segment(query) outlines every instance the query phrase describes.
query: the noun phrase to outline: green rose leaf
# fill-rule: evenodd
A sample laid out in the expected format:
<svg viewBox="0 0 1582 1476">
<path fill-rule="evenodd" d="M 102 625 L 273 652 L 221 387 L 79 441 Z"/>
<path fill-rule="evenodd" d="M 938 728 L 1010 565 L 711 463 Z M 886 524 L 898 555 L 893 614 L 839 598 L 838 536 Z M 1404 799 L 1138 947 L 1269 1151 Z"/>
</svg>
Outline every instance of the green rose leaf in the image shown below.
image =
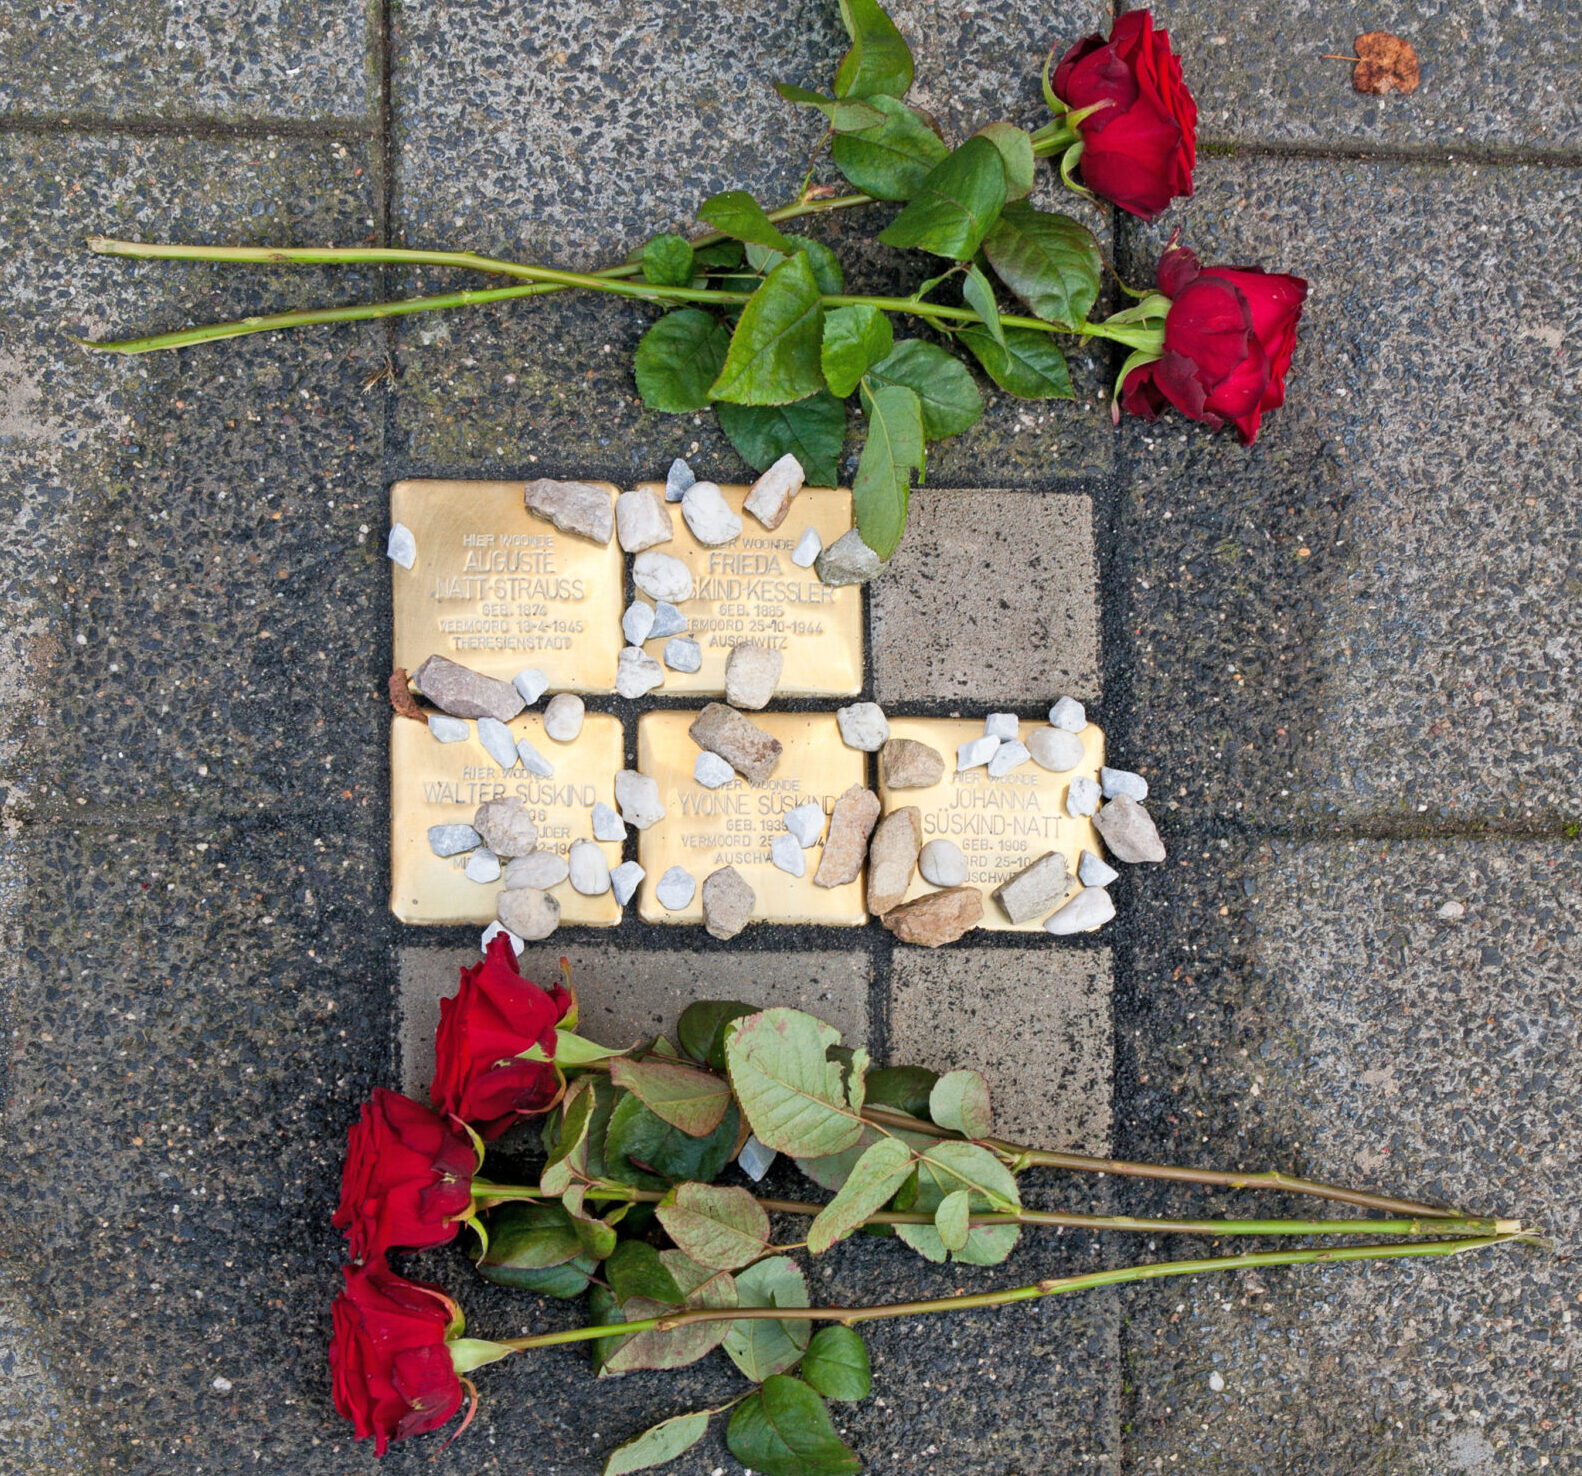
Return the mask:
<svg viewBox="0 0 1582 1476">
<path fill-rule="evenodd" d="M 558 1124 L 554 1140 L 548 1144 L 549 1151 L 540 1186 L 546 1194 L 561 1195 L 570 1187 L 573 1167 L 585 1173 L 587 1161 L 586 1144 L 597 1094 L 592 1083 L 585 1079 L 573 1084 L 557 1114 Z"/>
<path fill-rule="evenodd" d="M 725 1047 L 730 1079 L 753 1132 L 765 1146 L 794 1157 L 817 1157 L 842 1151 L 860 1138 L 864 1123 L 845 1101 L 841 1065 L 826 1058 L 826 1048 L 840 1041 L 838 1031 L 810 1015 L 787 1008 L 773 1008 L 741 1020 L 730 1035 Z"/>
<path fill-rule="evenodd" d="M 965 1069 L 950 1072 L 940 1077 L 932 1089 L 929 1101 L 929 1114 L 935 1123 L 969 1138 L 983 1138 L 992 1135 L 993 1124 L 988 1083 L 977 1070 Z"/>
<path fill-rule="evenodd" d="M 602 1476 L 624 1476 L 667 1463 L 693 1447 L 706 1433 L 711 1415 L 707 1410 L 673 1417 L 651 1427 L 613 1450 L 603 1467 Z"/>
<path fill-rule="evenodd" d="M 624 1094 L 612 1112 L 605 1142 L 605 1176 L 639 1188 L 661 1188 L 678 1181 L 712 1182 L 731 1158 L 740 1121 L 735 1104 L 729 1105 L 718 1127 L 705 1139 L 692 1136 L 655 1115 L 634 1095 Z"/>
<path fill-rule="evenodd" d="M 809 1253 L 820 1254 L 849 1235 L 871 1214 L 883 1207 L 907 1179 L 912 1170 L 913 1154 L 907 1144 L 895 1138 L 881 1138 L 869 1147 L 854 1164 L 832 1201 L 823 1208 L 811 1223 L 807 1240 Z"/>
<path fill-rule="evenodd" d="M 969 1233 L 970 1192 L 962 1188 L 945 1196 L 935 1212 L 934 1227 L 944 1248 L 955 1253 L 966 1248 Z"/>
<path fill-rule="evenodd" d="M 685 1008 L 678 1021 L 677 1034 L 681 1049 L 695 1061 L 717 1071 L 725 1068 L 724 1041 L 727 1028 L 735 1020 L 754 1013 L 759 1007 L 735 1001 L 697 1001 Z"/>
<path fill-rule="evenodd" d="M 897 344 L 893 352 L 871 370 L 866 378 L 870 386 L 899 385 L 914 389 L 921 402 L 925 439 L 932 441 L 962 432 L 976 422 L 984 412 L 981 394 L 970 372 L 960 360 L 936 345 L 920 339 L 906 339 Z"/>
<path fill-rule="evenodd" d="M 818 394 L 786 406 L 750 406 L 716 402 L 715 411 L 723 430 L 745 462 L 762 472 L 787 453 L 794 454 L 803 467 L 809 485 L 833 487 L 839 482 L 839 459 L 845 436 L 847 412 L 843 403 L 822 389 Z"/>
<path fill-rule="evenodd" d="M 915 1198 L 909 1208 L 934 1215 L 948 1196 L 962 1190 L 969 1192 L 968 1209 L 985 1212 L 1020 1206 L 1020 1199 L 1014 1176 L 992 1152 L 975 1144 L 953 1141 L 934 1141 L 918 1149 L 919 1159 Z M 1016 1224 L 970 1228 L 964 1247 L 951 1252 L 935 1225 L 897 1225 L 896 1235 L 930 1261 L 941 1262 L 949 1256 L 965 1264 L 996 1265 L 1007 1257 L 1017 1242 L 1021 1227 Z"/>
<path fill-rule="evenodd" d="M 888 15 L 875 0 L 840 0 L 841 17 L 852 43 L 836 72 L 833 89 L 838 98 L 868 98 L 876 93 L 896 98 L 904 97 L 913 80 L 914 70 L 910 51 L 903 37 Z"/>
<path fill-rule="evenodd" d="M 992 286 L 980 268 L 974 263 L 969 267 L 963 283 L 963 295 L 968 305 L 974 309 L 983 320 L 983 327 L 1000 346 L 1004 347 L 1004 334 Z"/>
<path fill-rule="evenodd" d="M 667 233 L 651 238 L 642 249 L 641 261 L 644 279 L 651 284 L 681 287 L 690 286 L 694 272 L 694 253 L 691 244 L 681 235 Z"/>
<path fill-rule="evenodd" d="M 1069 216 L 1040 211 L 1022 201 L 1007 206 L 983 242 L 983 250 L 1001 279 L 1040 318 L 1069 329 L 1084 321 L 1097 298 L 1101 282 L 1101 254 L 1092 232 Z"/>
<path fill-rule="evenodd" d="M 697 267 L 731 269 L 739 267 L 744 260 L 744 249 L 741 242 L 734 240 L 723 240 L 694 247 L 694 260 Z"/>
<path fill-rule="evenodd" d="M 1022 200 L 1031 193 L 1035 180 L 1036 161 L 1031 137 L 1026 131 L 1005 122 L 994 122 L 977 131 L 979 135 L 988 139 L 999 151 L 1006 178 L 1006 201 Z"/>
<path fill-rule="evenodd" d="M 863 541 L 885 561 L 893 554 L 905 531 L 912 472 L 923 469 L 925 452 L 921 399 L 909 386 L 891 385 L 862 390 L 862 404 L 868 420 L 868 433 L 852 488 L 858 527 Z"/>
<path fill-rule="evenodd" d="M 750 1319 L 733 1322 L 723 1342 L 724 1351 L 748 1379 L 756 1383 L 794 1367 L 808 1345 L 811 1328 L 809 1322 L 797 1320 Z M 809 1299 L 803 1274 L 793 1261 L 785 1257 L 773 1257 L 753 1264 L 736 1277 L 739 1307 L 808 1307 Z"/>
<path fill-rule="evenodd" d="M 832 99 L 821 94 L 793 84 L 775 83 L 775 89 L 781 97 L 797 106 L 814 108 L 823 114 L 833 130 L 840 131 L 872 127 L 883 123 L 885 115 L 872 105 L 854 98 Z"/>
<path fill-rule="evenodd" d="M 838 1325 L 823 1327 L 812 1339 L 802 1363 L 801 1376 L 819 1393 L 827 1398 L 847 1402 L 861 1400 L 869 1394 L 871 1386 L 870 1362 L 863 1339 L 855 1329 Z"/>
<path fill-rule="evenodd" d="M 792 246 L 768 217 L 762 206 L 745 190 L 729 190 L 712 196 L 699 207 L 696 217 L 729 236 L 746 243 L 755 243 L 790 254 Z"/>
<path fill-rule="evenodd" d="M 617 1058 L 611 1062 L 610 1077 L 615 1086 L 631 1091 L 656 1117 L 694 1138 L 706 1138 L 718 1128 L 730 1103 L 729 1084 L 719 1076 L 680 1062 L 652 1059 L 644 1061 Z"/>
<path fill-rule="evenodd" d="M 724 1321 L 699 1323 L 665 1331 L 651 1329 L 629 1335 L 607 1358 L 600 1373 L 612 1374 L 640 1369 L 676 1368 L 695 1362 L 722 1342 L 730 1324 Z M 730 1308 L 736 1306 L 736 1288 L 731 1273 L 699 1267 L 680 1251 L 661 1251 L 658 1258 L 682 1292 L 682 1305 L 687 1308 Z M 623 1319 L 630 1323 L 669 1312 L 674 1304 L 638 1296 L 622 1302 Z"/>
<path fill-rule="evenodd" d="M 773 1375 L 735 1410 L 727 1429 L 727 1446 L 742 1464 L 768 1476 L 850 1476 L 862 1467 L 857 1455 L 838 1437 L 822 1399 L 805 1382 L 786 1375 Z"/>
<path fill-rule="evenodd" d="M 1005 173 L 998 151 L 990 140 L 974 135 L 931 170 L 903 210 L 878 237 L 881 243 L 900 248 L 915 248 L 959 261 L 970 260 L 995 224 L 1007 199 Z"/>
<path fill-rule="evenodd" d="M 960 331 L 956 336 L 967 346 L 997 385 L 1016 397 L 1031 400 L 1074 397 L 1064 354 L 1047 333 L 1035 329 L 1013 328 L 1005 330 L 1005 346 L 1001 346 L 984 329 L 972 327 Z"/>
<path fill-rule="evenodd" d="M 709 392 L 711 399 L 754 405 L 786 405 L 805 398 L 824 389 L 820 352 L 823 314 L 818 283 L 806 253 L 796 252 L 772 270 L 746 304 L 732 336 L 725 363 Z"/>
<path fill-rule="evenodd" d="M 839 294 L 844 289 L 844 272 L 838 259 L 832 250 L 821 242 L 805 236 L 789 235 L 785 238 L 791 243 L 795 251 L 806 255 L 812 268 L 821 293 L 829 295 Z M 754 271 L 766 273 L 785 260 L 785 254 L 756 244 L 747 246 L 747 260 Z"/>
<path fill-rule="evenodd" d="M 770 1238 L 770 1219 L 754 1197 L 744 1189 L 688 1182 L 675 1187 L 657 1209 L 657 1218 L 679 1248 L 702 1266 L 723 1270 L 735 1270 L 764 1255 Z"/>
<path fill-rule="evenodd" d="M 851 185 L 881 200 L 909 201 L 934 167 L 948 157 L 949 150 L 928 120 L 921 114 L 895 98 L 875 95 L 868 103 L 883 115 L 882 123 L 850 132 L 839 129 L 832 145 L 832 159 Z"/>
<path fill-rule="evenodd" d="M 843 399 L 852 393 L 866 371 L 891 353 L 894 343 L 893 330 L 887 314 L 870 305 L 861 304 L 840 308 L 826 313 L 821 352 L 821 361 L 826 382 L 834 396 Z"/>
<path fill-rule="evenodd" d="M 929 1116 L 929 1104 L 932 1088 L 939 1078 L 937 1074 L 919 1066 L 901 1066 L 873 1069 L 867 1076 L 867 1101 L 872 1106 L 889 1108 L 926 1120 Z M 928 433 L 928 406 L 924 401 L 925 434 Z"/>
<path fill-rule="evenodd" d="M 502 1205 L 489 1215 L 489 1247 L 478 1263 L 481 1273 L 492 1267 L 539 1270 L 569 1262 L 582 1253 L 583 1247 L 572 1225 L 571 1217 L 559 1203 L 527 1201 Z"/>
<path fill-rule="evenodd" d="M 634 358 L 635 375 L 641 397 L 648 408 L 671 413 L 685 413 L 703 408 L 709 401 L 710 388 L 724 366 L 731 339 L 727 328 L 711 314 L 692 307 L 669 312 L 649 328 L 639 343 Z"/>
<path fill-rule="evenodd" d="M 635 1298 L 677 1305 L 683 1300 L 683 1291 L 655 1248 L 642 1241 L 629 1240 L 621 1242 L 605 1263 L 604 1275 L 618 1303 L 623 1304 Z"/>
</svg>

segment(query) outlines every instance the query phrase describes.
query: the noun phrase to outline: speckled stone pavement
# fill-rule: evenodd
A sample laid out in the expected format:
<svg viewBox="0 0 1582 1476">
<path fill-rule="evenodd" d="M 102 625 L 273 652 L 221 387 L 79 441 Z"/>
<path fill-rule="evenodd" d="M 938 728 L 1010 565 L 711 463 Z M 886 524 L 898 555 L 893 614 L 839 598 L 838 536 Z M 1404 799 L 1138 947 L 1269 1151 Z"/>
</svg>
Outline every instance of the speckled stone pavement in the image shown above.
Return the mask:
<svg viewBox="0 0 1582 1476">
<path fill-rule="evenodd" d="M 728 945 L 636 925 L 563 939 L 623 1020 L 744 985 L 844 1012 L 877 1053 L 994 1060 L 1009 1112 L 1044 1136 L 1133 1156 L 1300 1169 L 1539 1220 L 1561 1252 L 1175 1283 L 960 1318 L 928 1341 L 906 1323 L 875 1330 L 876 1393 L 846 1426 L 872 1470 L 907 1475 L 1481 1476 L 1580 1469 L 1578 1210 L 1582 532 L 1576 339 L 1582 330 L 1582 10 L 1570 4 L 1182 0 L 1161 5 L 1203 110 L 1198 192 L 1156 224 L 1092 217 L 1124 275 L 1142 284 L 1174 225 L 1207 257 L 1300 272 L 1313 286 L 1286 404 L 1251 451 L 1175 419 L 1110 428 L 1108 357 L 1075 357 L 1076 403 L 1033 407 L 998 396 L 982 423 L 934 456 L 912 539 L 870 601 L 870 694 L 901 712 L 1035 711 L 1066 684 L 1106 729 L 1114 758 L 1148 774 L 1171 861 L 1118 884 L 1119 921 L 1096 941 L 917 954 L 867 932 L 794 928 Z M 503 251 L 582 266 L 621 252 L 728 184 L 774 200 L 794 190 L 817 133 L 768 92 L 772 79 L 819 85 L 841 48 L 833 0 L 373 1 L 26 3 L 0 13 L 0 497 L 9 529 L 0 568 L 0 1015 L 12 1046 L 1 1072 L 0 1473 L 334 1474 L 376 1469 L 331 1411 L 323 1355 L 340 1242 L 329 1228 L 344 1130 L 370 1086 L 400 1080 L 403 1009 L 472 946 L 470 931 L 402 928 L 387 914 L 387 486 L 399 476 L 656 475 L 679 452 L 724 479 L 743 473 L 717 429 L 643 411 L 628 366 L 647 315 L 615 302 L 546 301 L 110 363 L 68 342 L 411 288 L 398 273 L 241 272 L 105 262 L 80 249 L 89 232 L 252 243 L 391 242 Z M 436 1438 L 393 1452 L 384 1471 L 590 1476 L 602 1450 L 654 1419 L 738 1387 L 724 1361 L 593 1385 L 571 1352 L 486 1370 L 479 1422 L 441 1456 Z M 1041 54 L 1106 20 L 1088 0 L 894 4 L 918 55 L 917 99 L 957 135 L 994 116 L 1036 120 Z M 814 1279 L 829 1298 L 913 1296 L 1102 1264 L 1141 1249 L 1074 1235 L 1028 1238 L 1004 1271 L 934 1270 L 877 1241 L 845 1246 Z M 1424 81 L 1413 97 L 1359 98 L 1337 53 L 1362 29 L 1394 29 L 1416 42 Z M 414 1269 L 462 1287 L 474 1331 L 551 1327 L 568 1311 L 475 1284 L 459 1255 L 432 1254 Z M 1040 1204 L 1204 1212 L 1248 1201 L 1044 1179 Z M 861 283 L 909 282 L 852 219 L 821 224 Z M 715 1441 L 676 1465 L 687 1476 L 735 1468 Z M 903 655 L 932 626 L 941 638 L 926 662 Z M 1036 601 L 1060 608 L 1058 651 Z"/>
</svg>

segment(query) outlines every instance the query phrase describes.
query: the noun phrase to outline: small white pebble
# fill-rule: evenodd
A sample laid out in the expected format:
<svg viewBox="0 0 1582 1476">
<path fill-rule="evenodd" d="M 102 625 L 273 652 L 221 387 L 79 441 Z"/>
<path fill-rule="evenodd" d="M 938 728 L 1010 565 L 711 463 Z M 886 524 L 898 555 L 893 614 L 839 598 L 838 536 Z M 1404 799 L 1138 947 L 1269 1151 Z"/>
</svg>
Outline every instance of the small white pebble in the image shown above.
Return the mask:
<svg viewBox="0 0 1582 1476">
<path fill-rule="evenodd" d="M 464 720 L 445 715 L 430 713 L 428 717 L 428 727 L 434 738 L 442 743 L 452 743 L 464 740 L 470 736 L 471 730 L 469 724 Z"/>
<path fill-rule="evenodd" d="M 1217 1371 L 1211 1373 L 1209 1380 L 1209 1385 L 1212 1391 L 1217 1393 L 1223 1391 L 1226 1386 L 1226 1382 L 1222 1374 Z"/>
<path fill-rule="evenodd" d="M 718 755 L 708 751 L 702 751 L 696 757 L 694 763 L 694 778 L 700 784 L 709 789 L 717 789 L 735 778 L 735 771 L 729 763 Z"/>
<path fill-rule="evenodd" d="M 611 888 L 618 904 L 623 907 L 628 904 L 646 874 L 644 869 L 638 862 L 627 860 L 610 871 Z"/>
<path fill-rule="evenodd" d="M 489 884 L 499 880 L 502 872 L 502 865 L 498 857 L 486 847 L 479 847 L 470 854 L 465 867 L 465 873 L 469 880 L 481 884 Z"/>
<path fill-rule="evenodd" d="M 525 735 L 515 745 L 518 756 L 522 765 L 527 771 L 540 777 L 551 777 L 554 771 L 551 763 L 541 755 Z"/>
<path fill-rule="evenodd" d="M 410 529 L 400 522 L 392 524 L 387 541 L 387 556 L 404 569 L 410 570 L 415 563 L 417 552 L 415 537 Z"/>
<path fill-rule="evenodd" d="M 600 801 L 594 804 L 591 813 L 591 821 L 593 836 L 600 841 L 621 841 L 626 838 L 627 829 L 619 814 L 607 803 Z"/>
<path fill-rule="evenodd" d="M 1000 746 L 1000 738 L 985 736 L 957 745 L 957 772 L 963 772 L 988 763 Z"/>
<path fill-rule="evenodd" d="M 486 954 L 489 946 L 495 937 L 504 934 L 510 941 L 516 955 L 520 956 L 525 947 L 525 941 L 507 929 L 499 921 L 492 922 L 483 932 L 480 939 L 480 952 Z"/>
<path fill-rule="evenodd" d="M 809 527 L 801 535 L 791 555 L 792 562 L 799 567 L 807 568 L 812 566 L 823 547 L 821 538 L 816 529 Z"/>
<path fill-rule="evenodd" d="M 806 866 L 803 848 L 794 834 L 784 831 L 774 836 L 771 842 L 771 858 L 775 867 L 795 877 L 804 876 Z"/>
<path fill-rule="evenodd" d="M 1015 713 L 992 713 L 985 720 L 984 731 L 986 736 L 994 736 L 1006 742 L 1017 739 L 1019 731 L 1019 721 Z"/>
<path fill-rule="evenodd" d="M 549 678 L 544 672 L 536 668 L 528 668 L 518 673 L 513 679 L 512 684 L 528 706 L 535 704 L 547 689 L 549 684 Z"/>
<path fill-rule="evenodd" d="M 232 1391 L 233 1387 L 233 1382 L 222 1376 L 216 1376 L 212 1382 L 211 1387 L 222 1394 L 226 1394 Z"/>
</svg>

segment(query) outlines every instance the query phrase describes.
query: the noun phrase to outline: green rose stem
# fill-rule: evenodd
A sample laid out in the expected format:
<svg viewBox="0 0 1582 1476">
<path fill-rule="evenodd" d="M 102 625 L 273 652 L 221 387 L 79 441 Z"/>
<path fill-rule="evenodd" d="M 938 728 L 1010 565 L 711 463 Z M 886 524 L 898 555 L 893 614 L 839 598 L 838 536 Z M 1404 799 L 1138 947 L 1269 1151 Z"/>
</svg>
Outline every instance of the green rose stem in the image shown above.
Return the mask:
<svg viewBox="0 0 1582 1476">
<path fill-rule="evenodd" d="M 1399 1245 L 1389 1244 L 1294 1249 L 1188 1260 L 1149 1263 L 1043 1280 L 1028 1285 L 989 1292 L 907 1302 L 854 1307 L 788 1307 L 701 1309 L 689 1310 L 616 1324 L 577 1328 L 514 1339 L 497 1340 L 495 1346 L 521 1351 L 649 1331 L 671 1331 L 697 1323 L 740 1320 L 827 1321 L 850 1326 L 869 1321 L 1011 1305 L 1068 1292 L 1160 1278 L 1281 1265 L 1456 1255 L 1514 1241 L 1530 1241 L 1530 1236 L 1501 1234 L 1460 1239 Z"/>
</svg>

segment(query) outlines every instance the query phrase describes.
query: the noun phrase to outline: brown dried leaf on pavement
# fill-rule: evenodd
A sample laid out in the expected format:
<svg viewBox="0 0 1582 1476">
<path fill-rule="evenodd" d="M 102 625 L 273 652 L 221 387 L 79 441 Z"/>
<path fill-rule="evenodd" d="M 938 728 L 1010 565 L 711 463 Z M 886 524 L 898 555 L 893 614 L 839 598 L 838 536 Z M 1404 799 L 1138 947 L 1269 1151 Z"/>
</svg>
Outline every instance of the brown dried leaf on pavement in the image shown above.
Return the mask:
<svg viewBox="0 0 1582 1476">
<path fill-rule="evenodd" d="M 392 674 L 388 683 L 388 694 L 392 706 L 398 715 L 426 724 L 427 716 L 409 692 L 407 671 L 398 667 Z"/>
<path fill-rule="evenodd" d="M 1353 87 L 1360 93 L 1382 95 L 1393 89 L 1408 95 L 1418 87 L 1420 78 L 1419 63 L 1414 49 L 1409 42 L 1388 32 L 1378 31 L 1359 35 L 1353 45 L 1358 59 L 1353 74 Z"/>
</svg>

